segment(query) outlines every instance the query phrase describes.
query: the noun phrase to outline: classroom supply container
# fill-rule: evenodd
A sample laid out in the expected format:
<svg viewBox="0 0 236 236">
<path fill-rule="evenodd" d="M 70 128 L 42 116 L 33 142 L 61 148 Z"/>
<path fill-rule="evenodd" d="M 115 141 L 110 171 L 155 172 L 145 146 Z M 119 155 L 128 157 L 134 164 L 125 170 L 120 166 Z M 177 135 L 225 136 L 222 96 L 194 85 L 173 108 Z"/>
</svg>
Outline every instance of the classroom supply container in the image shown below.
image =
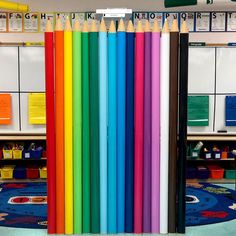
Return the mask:
<svg viewBox="0 0 236 236">
<path fill-rule="evenodd" d="M 14 166 L 5 166 L 1 168 L 1 178 L 4 179 L 12 179 L 13 177 L 13 172 Z"/>
<path fill-rule="evenodd" d="M 204 166 L 198 166 L 197 169 L 197 178 L 200 179 L 208 179 L 210 175 L 210 171 Z"/>
<path fill-rule="evenodd" d="M 3 152 L 4 151 L 0 150 L 0 159 L 4 158 L 3 157 Z"/>
<path fill-rule="evenodd" d="M 204 151 L 204 158 L 207 159 L 212 159 L 212 152 L 210 151 Z"/>
<path fill-rule="evenodd" d="M 212 166 L 208 166 L 208 168 L 210 171 L 210 178 L 217 179 L 222 179 L 224 176 L 224 169 L 220 167 L 215 165 L 210 165 Z"/>
<path fill-rule="evenodd" d="M 225 178 L 228 179 L 236 179 L 236 170 L 234 169 L 225 169 Z"/>
<path fill-rule="evenodd" d="M 30 167 L 26 169 L 27 178 L 32 179 L 37 179 L 39 176 L 39 169 L 36 167 Z"/>
<path fill-rule="evenodd" d="M 186 178 L 189 179 L 195 179 L 197 175 L 197 169 L 193 167 L 187 167 L 186 172 Z"/>
<path fill-rule="evenodd" d="M 227 159 L 228 157 L 228 152 L 226 151 L 222 151 L 221 154 L 221 159 Z"/>
<path fill-rule="evenodd" d="M 22 159 L 22 150 L 14 150 L 12 151 L 13 155 L 13 159 Z"/>
<path fill-rule="evenodd" d="M 24 159 L 41 159 L 42 155 L 42 150 L 25 150 L 24 152 L 23 150 L 23 155 Z"/>
<path fill-rule="evenodd" d="M 47 167 L 41 167 L 43 168 L 39 168 L 40 178 L 44 178 L 43 179 L 47 178 Z"/>
<path fill-rule="evenodd" d="M 221 159 L 221 151 L 212 151 L 212 158 L 215 159 Z"/>
<path fill-rule="evenodd" d="M 13 177 L 16 179 L 25 179 L 27 177 L 26 172 L 26 168 L 24 167 L 15 167 L 13 173 Z"/>
<path fill-rule="evenodd" d="M 13 154 L 12 150 L 3 150 L 3 159 L 12 159 Z"/>
</svg>

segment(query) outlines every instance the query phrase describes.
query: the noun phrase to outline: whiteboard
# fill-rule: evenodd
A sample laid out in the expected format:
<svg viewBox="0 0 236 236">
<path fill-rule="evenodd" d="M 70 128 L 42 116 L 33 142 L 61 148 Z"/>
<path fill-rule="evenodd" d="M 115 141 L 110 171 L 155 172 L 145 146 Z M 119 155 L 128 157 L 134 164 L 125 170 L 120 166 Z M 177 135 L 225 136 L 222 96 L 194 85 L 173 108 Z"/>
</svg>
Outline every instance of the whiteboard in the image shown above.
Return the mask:
<svg viewBox="0 0 236 236">
<path fill-rule="evenodd" d="M 208 48 L 190 47 L 189 50 L 189 65 L 188 86 L 188 92 L 194 94 L 194 93 L 203 94 L 210 94 L 214 93 L 215 81 L 215 48 Z"/>
<path fill-rule="evenodd" d="M 214 95 L 210 95 L 209 98 L 209 126 L 203 126 L 195 127 L 191 126 L 190 128 L 190 125 L 187 129 L 187 130 L 189 134 L 194 133 L 213 133 L 214 129 L 213 131 L 214 115 Z"/>
<path fill-rule="evenodd" d="M 20 47 L 20 90 L 26 92 L 44 92 L 45 90 L 45 75 L 44 54 L 44 47 Z"/>
<path fill-rule="evenodd" d="M 28 107 L 28 99 L 29 93 L 22 93 L 20 94 L 21 112 L 21 131 L 26 132 L 43 133 L 47 132 L 46 131 L 46 125 L 33 125 L 29 124 Z"/>
<path fill-rule="evenodd" d="M 9 125 L 1 125 L 0 123 L 0 132 L 7 133 L 7 132 L 11 132 L 15 131 L 16 132 L 20 130 L 19 123 L 19 94 L 15 93 L 11 93 L 11 97 L 12 111 L 12 123 Z"/>
<path fill-rule="evenodd" d="M 217 49 L 216 68 L 216 93 L 235 93 L 236 91 L 236 48 L 219 48 Z"/>
<path fill-rule="evenodd" d="M 18 91 L 18 48 L 16 47 L 0 47 L 0 56 L 1 60 L 0 67 L 1 74 L 0 75 L 0 92 L 7 91 L 11 92 L 15 92 Z"/>
<path fill-rule="evenodd" d="M 217 95 L 216 98 L 216 105 L 217 103 L 216 110 L 216 116 L 215 127 L 216 133 L 219 130 L 227 130 L 227 132 L 236 132 L 236 126 L 225 126 L 225 95 Z M 234 97 L 236 95 L 235 93 Z"/>
</svg>

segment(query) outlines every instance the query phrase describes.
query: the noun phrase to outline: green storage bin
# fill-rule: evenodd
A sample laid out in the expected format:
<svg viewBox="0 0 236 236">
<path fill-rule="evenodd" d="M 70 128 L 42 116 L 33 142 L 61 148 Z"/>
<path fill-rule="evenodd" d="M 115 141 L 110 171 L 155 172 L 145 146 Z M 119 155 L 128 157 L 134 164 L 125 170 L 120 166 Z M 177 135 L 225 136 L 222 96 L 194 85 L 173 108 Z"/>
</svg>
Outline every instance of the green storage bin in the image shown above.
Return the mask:
<svg viewBox="0 0 236 236">
<path fill-rule="evenodd" d="M 232 169 L 225 169 L 225 178 L 228 179 L 236 179 L 236 170 Z"/>
</svg>

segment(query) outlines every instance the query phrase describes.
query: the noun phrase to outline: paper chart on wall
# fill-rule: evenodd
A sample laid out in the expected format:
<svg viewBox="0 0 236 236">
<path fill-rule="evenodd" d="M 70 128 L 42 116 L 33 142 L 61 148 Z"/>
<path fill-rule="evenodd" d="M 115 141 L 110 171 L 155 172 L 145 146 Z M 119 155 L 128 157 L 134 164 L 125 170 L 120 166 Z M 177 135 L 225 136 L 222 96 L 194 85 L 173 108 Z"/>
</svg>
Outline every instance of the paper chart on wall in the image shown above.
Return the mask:
<svg viewBox="0 0 236 236">
<path fill-rule="evenodd" d="M 198 13 L 200 12 L 196 13 L 196 31 L 199 32 L 205 32 L 210 31 L 210 13 L 205 13 L 207 12 L 202 13 Z"/>
<path fill-rule="evenodd" d="M 163 14 L 161 13 L 156 13 L 152 12 L 150 13 L 149 14 L 149 22 L 152 29 L 155 18 L 156 19 L 157 19 L 160 30 L 161 29 L 163 25 Z"/>
<path fill-rule="evenodd" d="M 38 13 L 25 13 L 24 16 L 24 32 L 38 32 L 39 30 L 39 18 Z"/>
<path fill-rule="evenodd" d="M 227 15 L 227 31 L 236 31 L 236 13 L 230 12 L 228 12 Z"/>
<path fill-rule="evenodd" d="M 49 18 L 53 23 L 54 19 L 54 13 L 41 13 L 40 16 L 40 20 L 39 18 L 40 22 L 40 32 L 44 32 L 46 27 L 46 23 Z"/>
<path fill-rule="evenodd" d="M 0 32 L 6 32 L 7 30 L 7 13 L 0 13 Z"/>
<path fill-rule="evenodd" d="M 184 13 L 180 13 L 180 25 L 182 25 L 183 21 L 186 21 L 188 26 L 189 32 L 193 32 L 194 30 L 194 13 L 192 12 L 182 12 Z"/>
<path fill-rule="evenodd" d="M 226 14 L 223 12 L 212 12 L 211 15 L 211 31 L 225 31 L 226 29 Z"/>
<path fill-rule="evenodd" d="M 21 13 L 8 13 L 8 31 L 11 32 L 22 32 L 23 30 L 23 14 Z"/>
<path fill-rule="evenodd" d="M 0 125 L 7 125 L 11 124 L 11 95 L 9 94 L 0 94 Z"/>
</svg>

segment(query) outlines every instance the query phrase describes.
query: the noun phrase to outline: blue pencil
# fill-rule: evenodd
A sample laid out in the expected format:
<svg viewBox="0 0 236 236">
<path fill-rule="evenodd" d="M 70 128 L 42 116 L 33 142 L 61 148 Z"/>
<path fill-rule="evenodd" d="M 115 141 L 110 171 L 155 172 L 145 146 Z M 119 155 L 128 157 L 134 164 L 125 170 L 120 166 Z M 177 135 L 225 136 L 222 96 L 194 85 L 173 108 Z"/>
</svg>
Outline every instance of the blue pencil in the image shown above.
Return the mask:
<svg viewBox="0 0 236 236">
<path fill-rule="evenodd" d="M 117 219 L 116 212 L 116 198 L 117 194 L 116 187 L 116 140 L 116 109 L 116 31 L 114 21 L 111 21 L 110 28 L 108 34 L 108 195 L 107 199 L 108 201 L 107 230 L 108 234 L 115 234 L 117 231 L 116 223 Z"/>
<path fill-rule="evenodd" d="M 131 19 L 128 24 L 126 38 L 126 99 L 126 140 L 126 145 L 125 149 L 126 153 L 125 179 L 125 233 L 133 233 L 133 213 L 134 209 L 133 202 L 134 196 L 133 198 L 134 182 L 134 34 L 134 29 Z"/>
<path fill-rule="evenodd" d="M 124 21 L 121 19 L 119 23 L 117 35 L 117 233 L 125 233 L 125 116 L 126 112 L 125 107 L 126 107 L 125 103 L 126 99 L 126 34 L 125 30 Z"/>
<path fill-rule="evenodd" d="M 102 20 L 100 25 L 99 40 L 99 108 L 100 106 L 99 115 L 99 132 L 100 138 L 99 137 L 100 144 L 99 142 L 100 158 L 100 232 L 103 234 L 107 233 L 107 32 L 104 20 Z"/>
</svg>

